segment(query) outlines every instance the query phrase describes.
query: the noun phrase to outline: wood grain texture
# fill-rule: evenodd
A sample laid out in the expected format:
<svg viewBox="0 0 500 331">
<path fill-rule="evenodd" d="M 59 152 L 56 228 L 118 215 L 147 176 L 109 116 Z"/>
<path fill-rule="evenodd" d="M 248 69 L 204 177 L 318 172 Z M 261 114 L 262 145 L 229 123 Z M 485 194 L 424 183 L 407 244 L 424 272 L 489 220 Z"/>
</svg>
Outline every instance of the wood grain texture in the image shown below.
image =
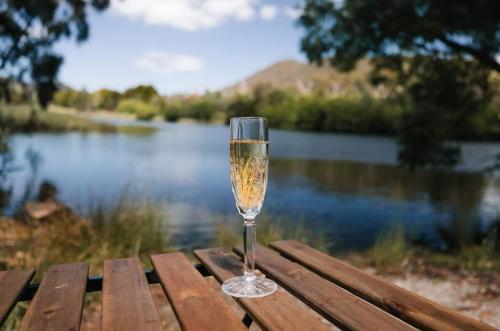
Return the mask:
<svg viewBox="0 0 500 331">
<path fill-rule="evenodd" d="M 15 305 L 19 296 L 29 283 L 33 277 L 35 273 L 34 268 L 29 270 L 18 270 L 0 271 L 0 326 L 4 323 L 10 312 Z"/>
<path fill-rule="evenodd" d="M 22 321 L 20 330 L 26 331 L 73 330 L 79 330 L 84 300 L 88 271 L 88 263 L 73 263 L 50 266 L 47 271 Z"/>
<path fill-rule="evenodd" d="M 334 330 L 339 330 L 336 326 L 327 321 L 288 292 L 280 287 L 274 294 L 262 298 L 250 299 L 238 299 L 237 301 L 242 307 L 263 330 L 309 330 L 313 331 Z M 221 248 L 213 248 L 211 249 L 195 250 L 194 254 L 201 262 L 217 279 L 220 283 L 232 277 L 242 275 L 243 264 L 233 255 L 225 251 Z"/>
<path fill-rule="evenodd" d="M 415 330 L 412 326 L 402 321 L 324 278 L 285 258 L 269 248 L 258 246 L 256 264 L 264 272 L 329 320 L 344 329 L 355 330 Z M 236 247 L 235 251 L 241 255 L 242 247 Z"/>
<path fill-rule="evenodd" d="M 152 263 L 172 307 L 178 319 L 180 325 L 183 330 L 190 331 L 200 330 L 217 331 L 245 330 L 247 329 L 230 307 L 225 303 L 220 294 L 213 290 L 207 282 L 182 253 L 173 253 L 154 255 L 151 256 Z"/>
<path fill-rule="evenodd" d="M 437 330 L 493 330 L 495 329 L 479 321 L 467 317 L 457 312 L 388 282 L 368 274 L 350 265 L 298 242 L 293 240 L 275 242 L 270 245 L 284 256 L 305 266 L 318 274 L 343 287 L 396 316 L 422 329 Z"/>
<path fill-rule="evenodd" d="M 160 318 L 156 307 L 153 300 L 149 286 L 138 258 L 128 258 L 105 261 L 104 266 L 102 318 L 102 330 L 105 331 L 117 330 L 122 331 L 137 331 L 135 330 L 153 331 L 162 330 Z"/>
<path fill-rule="evenodd" d="M 210 287 L 220 294 L 224 301 L 235 313 L 242 322 L 247 314 L 246 311 L 242 308 L 234 298 L 230 296 L 225 294 L 222 290 L 221 285 L 217 279 L 213 276 L 204 276 L 205 280 L 206 280 Z M 247 330 L 254 331 L 262 331 L 258 324 L 253 321 Z"/>
</svg>

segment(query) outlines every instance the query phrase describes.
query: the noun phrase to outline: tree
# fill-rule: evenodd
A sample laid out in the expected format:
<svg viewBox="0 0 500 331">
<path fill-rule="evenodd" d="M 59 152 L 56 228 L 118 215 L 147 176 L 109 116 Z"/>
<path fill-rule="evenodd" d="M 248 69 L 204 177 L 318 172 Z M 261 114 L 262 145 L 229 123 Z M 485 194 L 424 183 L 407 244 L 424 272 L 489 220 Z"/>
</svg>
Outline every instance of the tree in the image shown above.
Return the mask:
<svg viewBox="0 0 500 331">
<path fill-rule="evenodd" d="M 478 113 L 486 110 L 487 103 L 490 99 L 490 91 L 488 83 L 488 77 L 489 71 L 477 62 L 468 62 L 458 57 L 452 59 L 426 58 L 420 59 L 413 59 L 412 64 L 419 69 L 412 75 L 414 79 L 407 87 L 412 109 L 408 112 L 403 113 L 399 137 L 401 146 L 398 157 L 401 163 L 410 167 L 425 166 L 453 166 L 460 161 L 461 151 L 458 143 L 449 141 L 453 138 L 464 138 L 463 133 L 474 131 L 470 127 L 473 117 Z"/>
<path fill-rule="evenodd" d="M 120 100 L 121 94 L 116 91 L 108 89 L 101 89 L 93 93 L 93 107 L 96 109 L 115 110 Z"/>
<path fill-rule="evenodd" d="M 35 85 L 40 105 L 45 108 L 56 90 L 56 81 L 58 72 L 63 61 L 62 57 L 54 52 L 52 48 L 55 43 L 61 39 L 74 37 L 78 43 L 85 41 L 89 35 L 89 26 L 87 20 L 87 8 L 91 7 L 99 11 L 106 9 L 109 5 L 109 0 L 5 0 L 0 2 L 0 79 L 8 81 L 15 81 Z"/>
<path fill-rule="evenodd" d="M 123 98 L 135 98 L 147 103 L 151 102 L 154 98 L 158 97 L 159 95 L 156 89 L 151 85 L 138 85 L 138 86 L 131 88 L 127 89 L 123 94 Z"/>
<path fill-rule="evenodd" d="M 311 61 L 321 62 L 322 58 L 331 58 L 332 64 L 344 69 L 351 69 L 358 60 L 366 56 L 421 55 L 427 56 L 434 55 L 444 56 L 460 54 L 472 57 L 485 66 L 500 72 L 500 64 L 495 57 L 500 51 L 500 2 L 496 0 L 461 0 L 453 1 L 431 0 L 346 0 L 342 1 L 320 0 L 306 0 L 299 23 L 307 32 L 301 43 L 301 47 Z"/>
<path fill-rule="evenodd" d="M 397 96 L 409 110 L 402 116 L 399 140 L 401 145 L 399 160 L 410 167 L 428 165 L 454 165 L 460 160 L 460 149 L 446 142 L 460 135 L 459 131 L 475 113 L 482 110 L 491 97 L 490 87 L 488 81 L 490 71 L 500 72 L 500 64 L 496 56 L 500 51 L 500 2 L 496 0 L 462 0 L 452 1 L 430 0 L 346 0 L 342 1 L 320 0 L 306 0 L 298 23 L 306 30 L 300 46 L 310 61 L 320 63 L 326 58 L 335 66 L 345 71 L 353 69 L 359 59 L 369 57 L 373 66 L 371 78 L 373 84 L 392 82 L 401 93 Z"/>
</svg>

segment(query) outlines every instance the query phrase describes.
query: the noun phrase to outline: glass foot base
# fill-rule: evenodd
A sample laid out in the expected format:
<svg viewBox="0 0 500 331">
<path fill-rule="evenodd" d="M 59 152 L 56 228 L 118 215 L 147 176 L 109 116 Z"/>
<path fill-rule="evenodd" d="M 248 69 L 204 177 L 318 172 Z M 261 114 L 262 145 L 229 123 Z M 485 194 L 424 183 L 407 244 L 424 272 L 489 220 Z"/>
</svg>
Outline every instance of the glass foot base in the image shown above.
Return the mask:
<svg viewBox="0 0 500 331">
<path fill-rule="evenodd" d="M 277 284 L 273 281 L 267 278 L 261 277 L 254 278 L 253 280 L 247 280 L 243 275 L 238 277 L 234 277 L 227 280 L 222 284 L 222 288 L 223 292 L 231 296 L 243 298 L 256 298 L 266 296 L 271 294 L 277 290 Z"/>
</svg>

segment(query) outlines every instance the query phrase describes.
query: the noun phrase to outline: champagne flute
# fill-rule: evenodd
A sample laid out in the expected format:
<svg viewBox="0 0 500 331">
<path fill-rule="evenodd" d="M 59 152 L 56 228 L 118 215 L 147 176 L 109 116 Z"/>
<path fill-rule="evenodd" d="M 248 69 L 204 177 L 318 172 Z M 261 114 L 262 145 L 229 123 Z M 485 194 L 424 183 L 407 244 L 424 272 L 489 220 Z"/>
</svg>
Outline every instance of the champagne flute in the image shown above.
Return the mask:
<svg viewBox="0 0 500 331">
<path fill-rule="evenodd" d="M 277 288 L 276 283 L 260 274 L 256 275 L 255 264 L 256 226 L 255 218 L 261 210 L 267 188 L 268 166 L 269 159 L 268 154 L 269 143 L 267 119 L 256 117 L 240 117 L 230 119 L 230 162 L 232 189 L 236 202 L 237 209 L 244 219 L 243 226 L 244 252 L 244 275 L 228 279 L 223 283 L 222 288 L 226 294 L 237 297 L 250 298 L 266 296 L 274 292 Z"/>
</svg>

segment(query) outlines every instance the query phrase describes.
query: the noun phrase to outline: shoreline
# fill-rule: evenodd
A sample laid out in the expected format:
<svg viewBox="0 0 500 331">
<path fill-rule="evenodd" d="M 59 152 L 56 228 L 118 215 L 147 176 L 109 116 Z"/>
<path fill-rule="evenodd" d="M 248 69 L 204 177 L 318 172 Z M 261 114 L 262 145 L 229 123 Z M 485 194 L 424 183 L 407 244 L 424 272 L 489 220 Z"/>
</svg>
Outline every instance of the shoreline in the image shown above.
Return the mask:
<svg viewBox="0 0 500 331">
<path fill-rule="evenodd" d="M 48 109 L 49 112 L 77 116 L 92 120 L 108 120 L 129 121 L 133 122 L 138 121 L 137 116 L 133 114 L 121 113 L 115 111 L 103 110 L 81 111 L 72 108 L 68 108 L 54 105 L 50 105 Z M 270 129 L 283 132 L 288 132 L 314 134 L 329 134 L 351 136 L 356 136 L 380 138 L 397 139 L 396 135 L 373 134 L 335 131 L 315 131 L 294 129 L 274 128 Z M 174 122 L 165 121 L 161 115 L 157 115 L 151 121 L 140 121 L 144 123 L 150 122 L 155 123 L 191 124 L 202 124 L 223 125 L 226 123 L 222 120 L 215 120 L 207 122 L 201 121 L 191 118 L 180 118 Z M 486 139 L 458 140 L 449 141 L 455 143 L 464 144 L 482 143 L 489 144 L 500 144 L 500 140 L 494 140 L 484 138 Z"/>
<path fill-rule="evenodd" d="M 79 111 L 75 109 L 51 105 L 48 109 L 49 112 L 61 114 L 70 115 L 81 117 L 92 120 L 111 120 L 136 122 L 140 121 L 136 115 L 132 114 L 116 112 L 116 111 L 103 110 L 91 111 Z M 190 118 L 181 118 L 174 122 L 169 122 L 164 120 L 162 116 L 158 115 L 149 121 L 141 121 L 141 122 L 145 123 L 149 122 L 154 123 L 163 123 L 186 124 L 215 124 L 222 125 L 225 123 L 222 121 L 213 121 L 205 122 Z"/>
</svg>

